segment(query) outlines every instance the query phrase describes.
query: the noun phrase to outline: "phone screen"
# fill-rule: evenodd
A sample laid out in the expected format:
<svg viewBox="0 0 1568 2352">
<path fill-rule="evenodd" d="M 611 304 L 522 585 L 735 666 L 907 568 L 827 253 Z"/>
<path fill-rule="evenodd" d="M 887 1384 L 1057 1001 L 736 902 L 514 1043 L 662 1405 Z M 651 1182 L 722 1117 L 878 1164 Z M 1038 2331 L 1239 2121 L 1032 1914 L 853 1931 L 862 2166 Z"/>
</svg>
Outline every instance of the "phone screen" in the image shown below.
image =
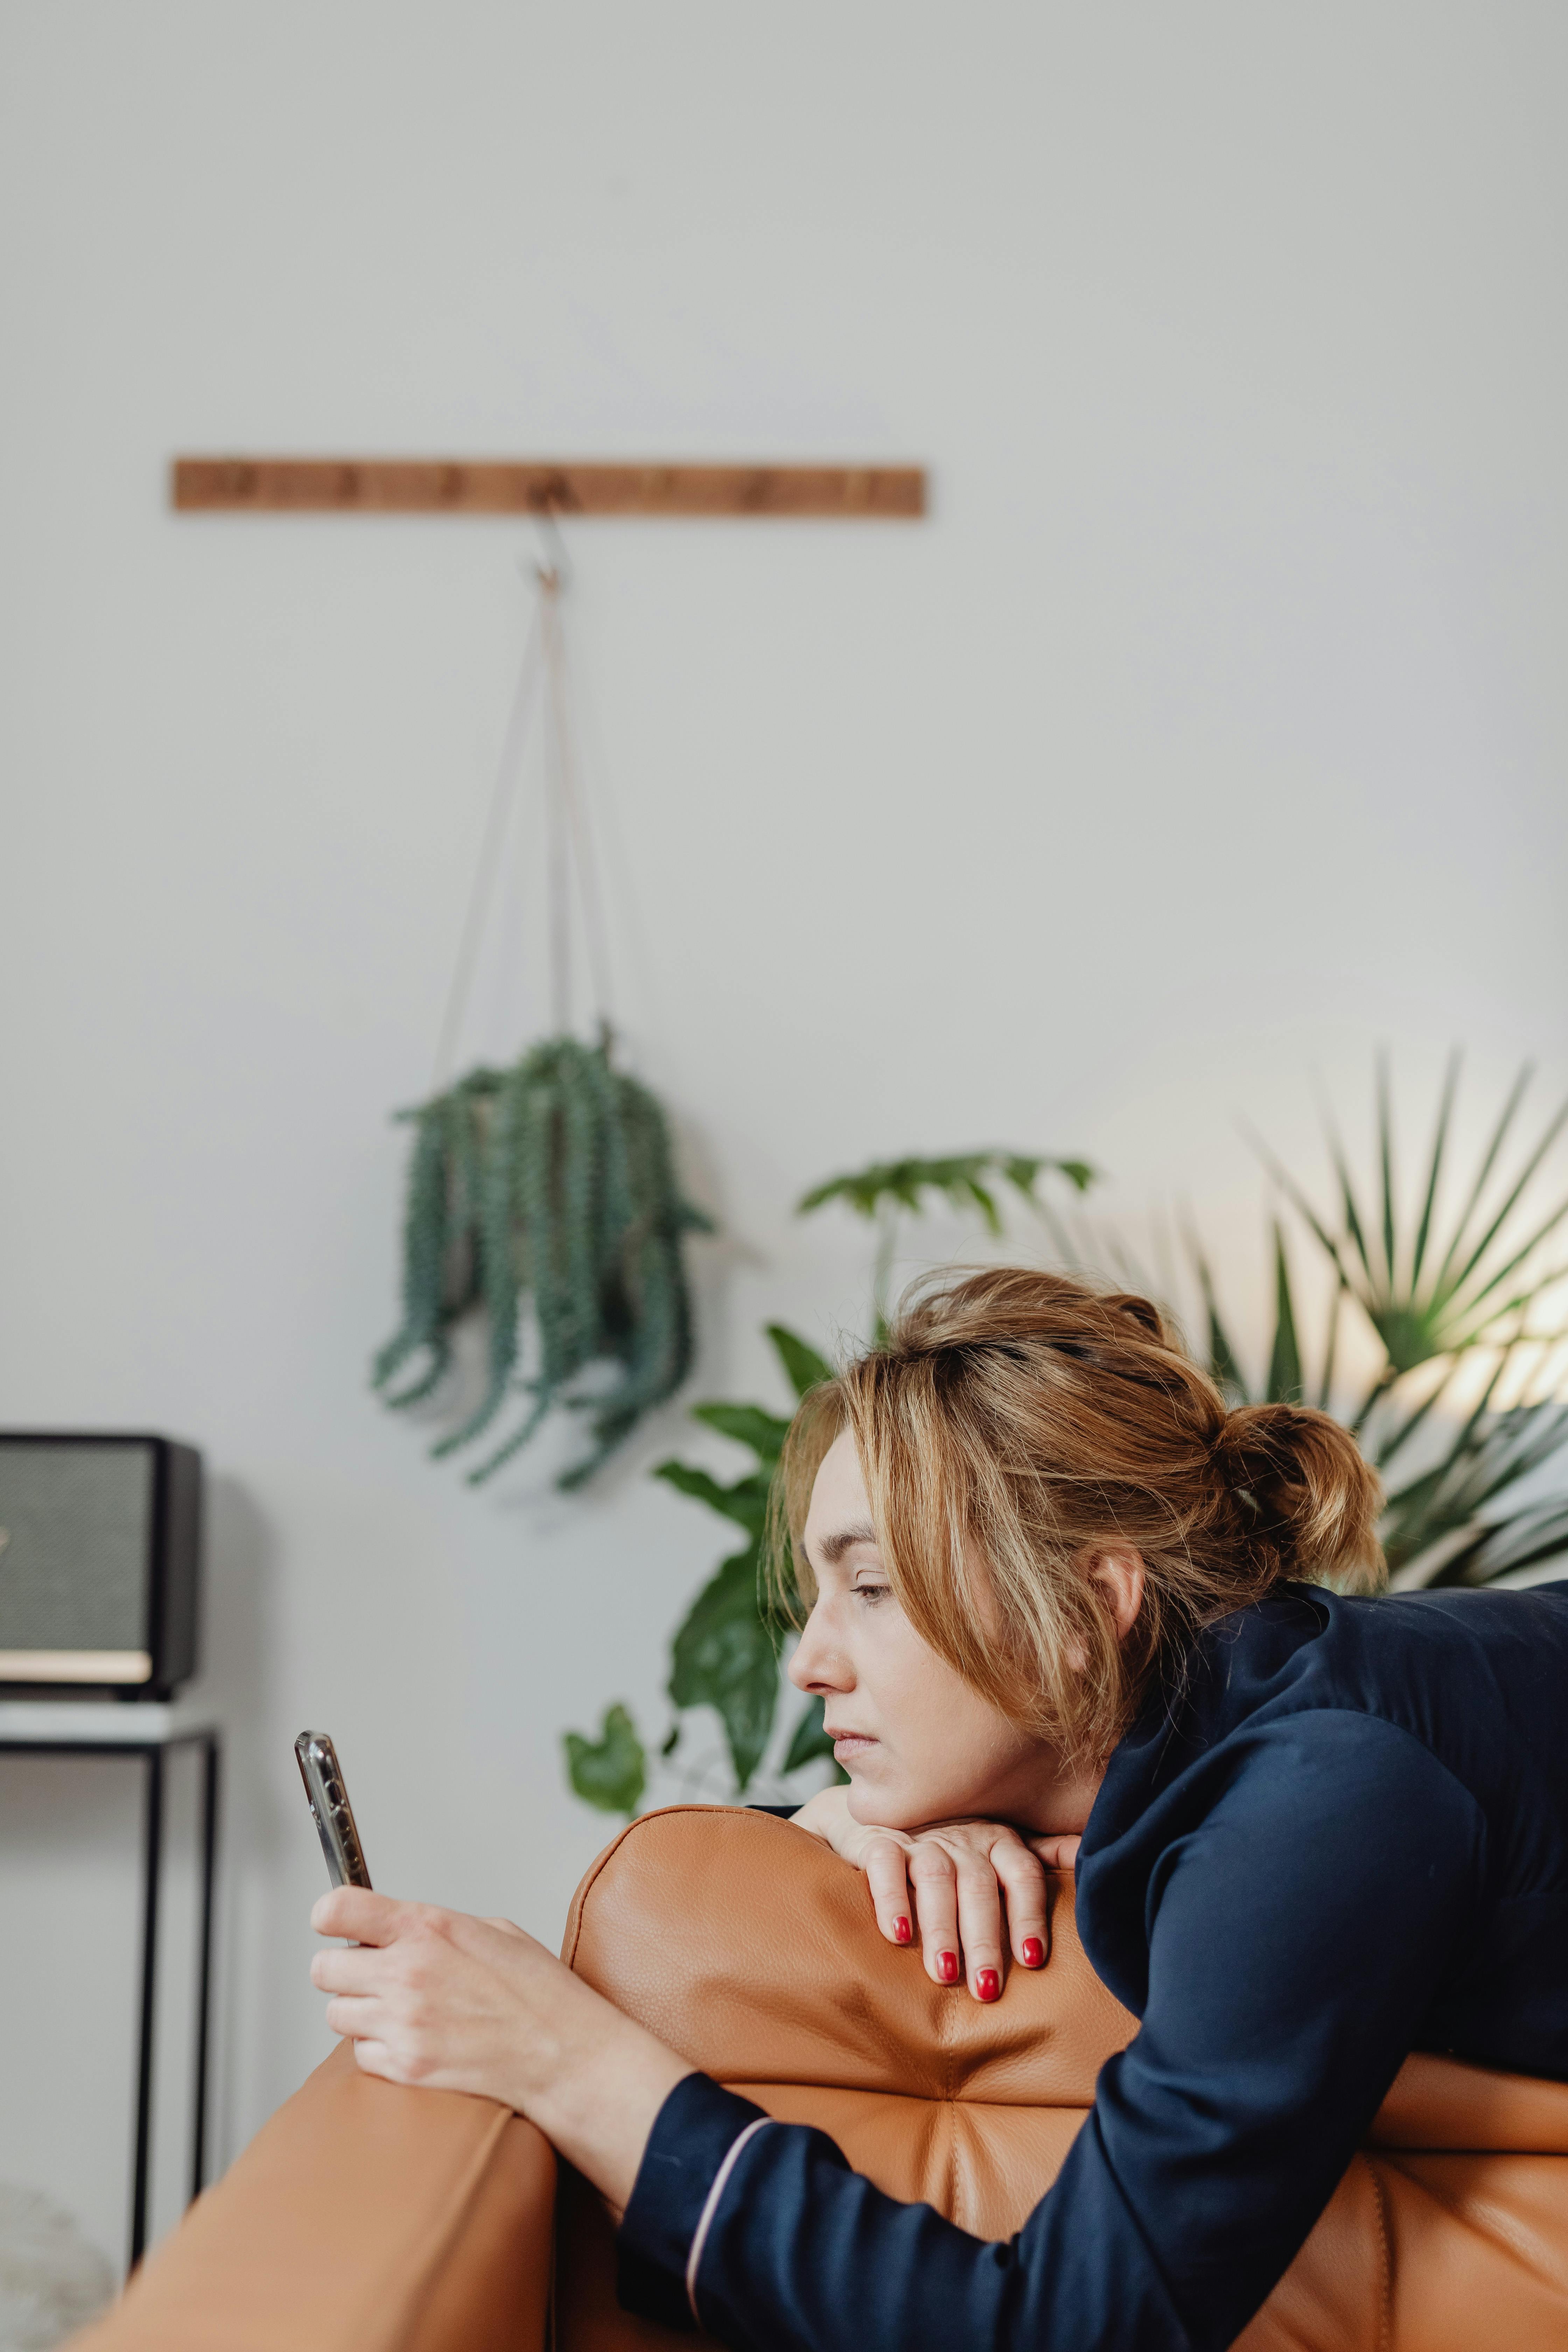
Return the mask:
<svg viewBox="0 0 1568 2352">
<path fill-rule="evenodd" d="M 310 1806 L 317 1826 L 332 1885 L 372 1886 L 333 1741 L 327 1734 L 302 1732 L 293 1744 Z"/>
</svg>

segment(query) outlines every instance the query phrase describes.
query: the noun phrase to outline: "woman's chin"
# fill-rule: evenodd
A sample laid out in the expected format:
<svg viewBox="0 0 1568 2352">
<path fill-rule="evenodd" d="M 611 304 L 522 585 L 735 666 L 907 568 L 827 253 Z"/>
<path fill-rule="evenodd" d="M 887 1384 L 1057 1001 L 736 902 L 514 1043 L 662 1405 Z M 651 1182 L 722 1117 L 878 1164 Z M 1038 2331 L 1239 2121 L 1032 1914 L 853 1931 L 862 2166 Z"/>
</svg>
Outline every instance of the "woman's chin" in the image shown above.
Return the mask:
<svg viewBox="0 0 1568 2352">
<path fill-rule="evenodd" d="M 865 1825 L 889 1827 L 895 1825 L 889 1821 L 887 1808 L 889 1800 L 868 1776 L 850 1766 L 845 1766 L 850 1774 L 846 1803 L 851 1819 Z"/>
<path fill-rule="evenodd" d="M 907 1794 L 885 1781 L 849 1767 L 850 1781 L 847 1802 L 850 1817 L 862 1825 L 900 1830 L 919 1827 L 925 1817 Z"/>
<path fill-rule="evenodd" d="M 914 1788 L 892 1774 L 880 1775 L 860 1769 L 851 1761 L 845 1766 L 851 1776 L 846 1803 L 851 1818 L 861 1825 L 910 1832 L 960 1819 L 1006 1818 L 981 1796 L 971 1797 L 963 1790 L 938 1787 Z"/>
</svg>

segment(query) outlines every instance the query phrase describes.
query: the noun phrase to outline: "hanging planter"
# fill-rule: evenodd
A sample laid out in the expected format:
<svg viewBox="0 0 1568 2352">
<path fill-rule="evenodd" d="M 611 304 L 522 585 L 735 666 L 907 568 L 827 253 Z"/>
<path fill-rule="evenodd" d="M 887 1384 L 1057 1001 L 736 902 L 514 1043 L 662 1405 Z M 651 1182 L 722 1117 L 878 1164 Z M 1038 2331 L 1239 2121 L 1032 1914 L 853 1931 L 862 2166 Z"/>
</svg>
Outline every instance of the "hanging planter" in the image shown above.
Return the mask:
<svg viewBox="0 0 1568 2352">
<path fill-rule="evenodd" d="M 558 1479 L 566 1489 L 582 1485 L 649 1411 L 674 1394 L 691 1367 L 692 1319 L 681 1245 L 688 1232 L 711 1229 L 710 1219 L 683 1197 L 675 1175 L 668 1124 L 655 1096 L 613 1063 L 600 906 L 585 812 L 571 759 L 558 560 L 537 572 L 540 593 L 444 1025 L 439 1067 L 449 1066 L 526 741 L 532 692 L 542 667 L 552 1010 L 557 1031 L 506 1068 L 477 1067 L 403 1116 L 415 1125 L 404 1221 L 401 1327 L 374 1360 L 373 1385 L 394 1410 L 431 1399 L 453 1368 L 455 1336 L 469 1321 L 484 1324 L 485 1387 L 478 1404 L 432 1448 L 438 1458 L 479 1441 L 519 1402 L 517 1423 L 468 1475 L 478 1485 L 521 1450 L 553 1407 L 564 1405 L 588 1416 L 589 1450 Z M 599 1022 L 595 1045 L 571 1034 L 572 935 L 569 874 L 574 868 Z"/>
</svg>

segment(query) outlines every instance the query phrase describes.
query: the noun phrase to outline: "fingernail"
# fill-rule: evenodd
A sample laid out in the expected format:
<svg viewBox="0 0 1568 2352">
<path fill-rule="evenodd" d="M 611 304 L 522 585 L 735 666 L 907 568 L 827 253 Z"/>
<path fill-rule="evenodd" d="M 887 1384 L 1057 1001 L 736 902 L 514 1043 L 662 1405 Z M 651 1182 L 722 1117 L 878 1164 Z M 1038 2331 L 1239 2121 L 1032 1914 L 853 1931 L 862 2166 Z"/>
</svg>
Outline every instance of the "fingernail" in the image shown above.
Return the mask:
<svg viewBox="0 0 1568 2352">
<path fill-rule="evenodd" d="M 906 1946 L 911 1941 L 912 1934 L 911 1925 L 908 1917 L 900 1916 L 893 1923 L 893 1936 L 895 1942 L 901 1946 Z"/>
<path fill-rule="evenodd" d="M 1023 1938 L 1021 1948 L 1022 1963 L 1032 1969 L 1044 1966 L 1045 1955 L 1042 1939 L 1033 1937 Z"/>
<path fill-rule="evenodd" d="M 956 1954 L 952 1951 L 942 1951 L 937 1957 L 937 1971 L 940 1980 L 945 1985 L 955 1985 L 959 1979 L 959 1961 Z"/>
<path fill-rule="evenodd" d="M 999 1972 L 995 1969 L 984 1968 L 976 1971 L 974 1980 L 974 1994 L 982 2002 L 990 2002 L 999 1998 L 1001 1987 Z"/>
</svg>

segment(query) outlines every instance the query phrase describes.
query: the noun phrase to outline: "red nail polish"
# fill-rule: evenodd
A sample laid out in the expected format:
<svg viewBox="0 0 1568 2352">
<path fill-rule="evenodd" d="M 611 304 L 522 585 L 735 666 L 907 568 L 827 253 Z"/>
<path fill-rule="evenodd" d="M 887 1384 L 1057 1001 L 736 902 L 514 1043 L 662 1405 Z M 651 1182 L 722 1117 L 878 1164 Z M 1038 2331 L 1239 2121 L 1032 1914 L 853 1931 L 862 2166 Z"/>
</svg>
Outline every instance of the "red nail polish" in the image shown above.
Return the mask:
<svg viewBox="0 0 1568 2352">
<path fill-rule="evenodd" d="M 999 1998 L 1001 1987 L 999 1972 L 995 1969 L 984 1968 L 976 1971 L 974 1981 L 975 1995 L 982 2002 L 990 2002 Z"/>
<path fill-rule="evenodd" d="M 1021 1955 L 1024 1965 L 1033 1969 L 1044 1966 L 1045 1955 L 1042 1939 L 1032 1936 L 1022 1940 Z"/>
<path fill-rule="evenodd" d="M 959 1979 L 959 1964 L 957 1955 L 951 1951 L 942 1951 L 937 1957 L 937 1970 L 940 1980 L 945 1985 L 955 1985 Z"/>
<path fill-rule="evenodd" d="M 908 1917 L 900 1916 L 893 1923 L 893 1935 L 895 1942 L 901 1946 L 908 1946 L 913 1937 L 910 1923 Z"/>
</svg>

